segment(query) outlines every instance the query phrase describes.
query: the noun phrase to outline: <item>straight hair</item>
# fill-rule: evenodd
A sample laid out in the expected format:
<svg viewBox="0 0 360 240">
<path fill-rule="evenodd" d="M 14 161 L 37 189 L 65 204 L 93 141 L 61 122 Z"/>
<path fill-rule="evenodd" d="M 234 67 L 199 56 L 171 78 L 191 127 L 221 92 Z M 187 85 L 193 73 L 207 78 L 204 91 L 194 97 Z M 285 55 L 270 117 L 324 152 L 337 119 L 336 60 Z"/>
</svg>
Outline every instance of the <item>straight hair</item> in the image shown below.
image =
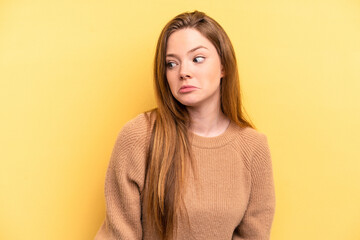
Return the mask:
<svg viewBox="0 0 360 240">
<path fill-rule="evenodd" d="M 166 50 L 169 37 L 172 33 L 181 29 L 189 28 L 197 30 L 215 46 L 225 73 L 221 81 L 221 110 L 230 120 L 242 127 L 249 127 L 254 128 L 253 124 L 244 115 L 245 111 L 242 105 L 237 63 L 234 50 L 230 40 L 222 27 L 213 19 L 202 12 L 195 11 L 183 13 L 173 18 L 162 30 L 157 43 L 154 62 L 154 84 L 157 108 L 151 111 L 150 117 L 154 119 L 151 134 L 146 167 L 146 177 L 144 199 L 147 204 L 146 216 L 162 240 L 176 239 L 176 232 L 178 223 L 177 217 L 185 213 L 189 224 L 189 220 L 183 198 L 186 187 L 186 178 L 189 166 L 195 169 L 188 129 L 191 120 L 186 107 L 176 100 L 172 94 L 166 76 Z"/>
</svg>

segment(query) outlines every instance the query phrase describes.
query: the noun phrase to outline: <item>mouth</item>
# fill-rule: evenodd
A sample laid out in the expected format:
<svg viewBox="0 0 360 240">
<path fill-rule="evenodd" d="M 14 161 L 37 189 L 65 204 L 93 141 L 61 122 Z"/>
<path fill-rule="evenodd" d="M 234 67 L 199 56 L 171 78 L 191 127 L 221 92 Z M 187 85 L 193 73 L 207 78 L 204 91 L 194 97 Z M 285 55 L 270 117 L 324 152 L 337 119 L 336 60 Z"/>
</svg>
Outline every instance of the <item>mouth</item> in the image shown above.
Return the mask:
<svg viewBox="0 0 360 240">
<path fill-rule="evenodd" d="M 179 89 L 180 94 L 181 93 L 186 93 L 194 91 L 198 89 L 197 87 L 190 85 L 185 85 L 183 86 Z"/>
</svg>

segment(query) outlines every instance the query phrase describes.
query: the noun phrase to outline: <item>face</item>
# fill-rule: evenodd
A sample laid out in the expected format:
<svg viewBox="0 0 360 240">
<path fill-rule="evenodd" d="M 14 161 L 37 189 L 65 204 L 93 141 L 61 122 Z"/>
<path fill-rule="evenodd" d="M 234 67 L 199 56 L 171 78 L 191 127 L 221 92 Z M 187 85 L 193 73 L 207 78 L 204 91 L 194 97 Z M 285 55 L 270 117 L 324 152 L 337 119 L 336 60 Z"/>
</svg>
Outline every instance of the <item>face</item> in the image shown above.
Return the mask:
<svg viewBox="0 0 360 240">
<path fill-rule="evenodd" d="M 220 83 L 223 73 L 220 58 L 213 44 L 198 31 L 191 28 L 178 30 L 171 34 L 167 42 L 166 57 L 166 75 L 172 94 L 179 102 L 188 107 L 197 107 L 209 104 L 220 104 Z"/>
</svg>

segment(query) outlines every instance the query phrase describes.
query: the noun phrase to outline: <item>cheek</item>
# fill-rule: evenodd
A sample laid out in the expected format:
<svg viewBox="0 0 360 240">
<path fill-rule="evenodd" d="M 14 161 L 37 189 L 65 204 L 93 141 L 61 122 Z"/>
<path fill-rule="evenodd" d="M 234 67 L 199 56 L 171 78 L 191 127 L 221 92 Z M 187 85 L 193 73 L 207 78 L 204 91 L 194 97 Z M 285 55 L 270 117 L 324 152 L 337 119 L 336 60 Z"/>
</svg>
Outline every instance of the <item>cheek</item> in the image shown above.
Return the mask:
<svg viewBox="0 0 360 240">
<path fill-rule="evenodd" d="M 205 77 L 205 79 L 208 79 L 208 83 L 210 84 L 214 84 L 216 85 L 220 84 L 221 74 L 221 70 L 218 64 L 211 64 L 213 65 L 208 65 L 210 66 L 206 69 L 203 69 L 206 71 L 202 71 L 201 75 Z"/>
<path fill-rule="evenodd" d="M 167 81 L 169 86 L 172 93 L 174 94 L 174 93 L 176 86 L 175 86 L 176 84 L 174 80 L 175 78 L 173 77 L 175 77 L 173 73 L 169 72 L 167 72 L 166 75 Z"/>
</svg>

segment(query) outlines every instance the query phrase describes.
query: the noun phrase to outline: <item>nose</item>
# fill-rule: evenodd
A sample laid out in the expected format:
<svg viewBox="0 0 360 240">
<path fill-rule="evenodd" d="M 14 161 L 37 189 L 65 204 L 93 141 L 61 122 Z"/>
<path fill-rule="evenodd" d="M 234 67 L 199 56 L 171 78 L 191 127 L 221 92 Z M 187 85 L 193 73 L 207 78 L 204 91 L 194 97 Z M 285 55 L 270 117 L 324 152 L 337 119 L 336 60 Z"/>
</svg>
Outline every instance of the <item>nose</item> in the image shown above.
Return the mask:
<svg viewBox="0 0 360 240">
<path fill-rule="evenodd" d="M 187 65 L 183 63 L 181 64 L 180 73 L 180 80 L 184 80 L 192 77 L 191 76 L 191 75 L 189 70 L 187 66 L 185 66 Z"/>
</svg>

